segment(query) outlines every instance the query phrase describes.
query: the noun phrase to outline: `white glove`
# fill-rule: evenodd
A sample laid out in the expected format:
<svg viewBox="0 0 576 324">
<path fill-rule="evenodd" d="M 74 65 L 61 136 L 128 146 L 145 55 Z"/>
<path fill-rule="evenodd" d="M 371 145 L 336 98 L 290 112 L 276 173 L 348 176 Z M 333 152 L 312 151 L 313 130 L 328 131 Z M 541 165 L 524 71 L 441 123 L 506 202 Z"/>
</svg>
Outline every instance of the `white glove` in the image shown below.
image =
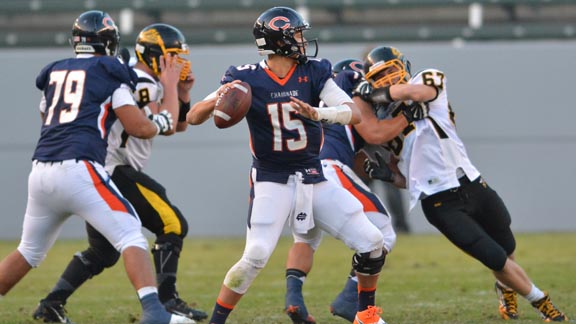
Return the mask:
<svg viewBox="0 0 576 324">
<path fill-rule="evenodd" d="M 173 123 L 172 114 L 168 111 L 163 109 L 160 113 L 153 115 L 150 116 L 151 119 L 155 124 L 157 128 L 157 135 L 160 134 L 164 134 L 169 131 L 173 128 Z"/>
</svg>

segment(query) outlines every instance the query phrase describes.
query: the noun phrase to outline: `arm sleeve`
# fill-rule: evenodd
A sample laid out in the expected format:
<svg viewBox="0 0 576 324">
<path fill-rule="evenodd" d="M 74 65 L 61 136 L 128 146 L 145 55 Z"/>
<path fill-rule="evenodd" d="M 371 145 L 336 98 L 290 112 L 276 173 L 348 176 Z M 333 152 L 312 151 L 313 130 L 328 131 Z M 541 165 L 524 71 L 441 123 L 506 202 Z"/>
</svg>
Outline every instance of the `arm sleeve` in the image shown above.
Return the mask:
<svg viewBox="0 0 576 324">
<path fill-rule="evenodd" d="M 133 96 L 131 87 L 125 84 L 123 84 L 113 92 L 112 97 L 112 108 L 115 109 L 122 106 L 127 105 L 137 105 L 135 100 Z"/>
<path fill-rule="evenodd" d="M 326 106 L 337 106 L 342 105 L 345 103 L 353 103 L 353 101 L 348 94 L 344 91 L 331 79 L 326 81 L 325 85 L 320 94 L 320 98 Z"/>
<path fill-rule="evenodd" d="M 41 98 L 39 105 L 39 110 L 41 113 L 45 113 L 47 104 L 46 102 L 46 98 L 43 92 Z"/>
</svg>

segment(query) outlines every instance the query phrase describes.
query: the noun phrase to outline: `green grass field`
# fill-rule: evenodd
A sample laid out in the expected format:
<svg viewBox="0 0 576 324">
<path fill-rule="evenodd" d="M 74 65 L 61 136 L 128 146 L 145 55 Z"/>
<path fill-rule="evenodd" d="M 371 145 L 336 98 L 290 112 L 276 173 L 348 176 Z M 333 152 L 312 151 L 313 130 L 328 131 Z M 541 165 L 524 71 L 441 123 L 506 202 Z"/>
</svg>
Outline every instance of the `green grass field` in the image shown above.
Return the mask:
<svg viewBox="0 0 576 324">
<path fill-rule="evenodd" d="M 384 309 L 382 317 L 390 324 L 425 324 L 504 323 L 499 318 L 491 273 L 478 263 L 452 246 L 441 235 L 400 235 L 395 249 L 388 259 L 380 278 L 376 303 Z M 576 318 L 576 233 L 552 233 L 548 234 L 518 234 L 517 260 L 541 289 L 550 291 L 554 303 L 571 318 Z M 231 239 L 213 238 L 198 239 L 187 239 L 181 259 L 178 286 L 182 299 L 195 303 L 197 307 L 210 313 L 225 273 L 241 255 L 244 245 L 244 238 Z M 120 263 L 119 264 L 85 284 L 69 301 L 67 307 L 70 318 L 78 324 L 101 323 L 136 323 L 140 313 L 140 306 Z M 33 271 L 0 302 L 0 323 L 38 323 L 30 317 L 38 302 L 52 287 L 72 255 L 85 247 L 85 241 L 58 241 L 42 265 Z M 264 323 L 291 323 L 283 311 L 285 285 L 284 276 L 284 263 L 291 240 L 283 237 L 268 265 L 261 273 L 230 317 L 228 323 L 233 324 Z M 304 292 L 309 310 L 321 324 L 343 324 L 347 322 L 330 314 L 327 307 L 344 284 L 349 269 L 351 253 L 342 243 L 327 237 L 316 254 L 314 269 L 306 281 Z M 537 314 L 523 298 L 519 302 L 521 319 L 515 324 L 542 323 Z M 16 247 L 17 241 L 0 242 L 0 256 L 3 257 Z"/>
</svg>

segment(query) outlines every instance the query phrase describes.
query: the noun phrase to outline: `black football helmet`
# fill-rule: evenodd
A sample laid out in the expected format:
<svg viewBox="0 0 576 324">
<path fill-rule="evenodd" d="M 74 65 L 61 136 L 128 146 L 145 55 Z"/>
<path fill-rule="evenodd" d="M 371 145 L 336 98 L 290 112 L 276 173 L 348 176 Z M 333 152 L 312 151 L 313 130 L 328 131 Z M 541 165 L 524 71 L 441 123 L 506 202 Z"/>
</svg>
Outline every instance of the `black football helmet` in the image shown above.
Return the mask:
<svg viewBox="0 0 576 324">
<path fill-rule="evenodd" d="M 402 53 L 397 48 L 382 46 L 381 47 L 377 47 L 370 51 L 365 60 L 364 65 L 364 72 L 365 78 L 373 87 L 378 88 L 395 84 L 407 83 L 411 77 L 410 67 L 410 63 Z"/>
<path fill-rule="evenodd" d="M 253 32 L 258 50 L 260 55 L 276 54 L 294 59 L 300 64 L 306 63 L 309 57 L 316 57 L 318 49 L 317 40 L 306 41 L 303 35 L 303 31 L 312 29 L 309 24 L 296 10 L 286 7 L 274 7 L 262 13 L 257 19 L 253 28 Z M 308 56 L 306 53 L 306 48 L 309 44 L 313 44 L 315 48 L 315 54 Z M 300 32 L 302 36 L 302 41 L 297 41 L 294 36 Z"/>
<path fill-rule="evenodd" d="M 184 36 L 179 29 L 167 24 L 157 23 L 145 27 L 139 34 L 136 41 L 135 49 L 135 53 L 139 62 L 146 64 L 156 75 L 160 74 L 161 70 L 159 61 L 159 57 L 169 54 L 174 55 L 178 55 L 178 62 L 184 65 L 180 75 L 180 79 L 185 80 L 190 70 L 190 61 L 180 56 L 183 55 L 189 55 L 189 49 Z"/>
<path fill-rule="evenodd" d="M 333 76 L 335 76 L 342 71 L 346 70 L 350 70 L 358 72 L 362 74 L 363 74 L 363 62 L 359 60 L 355 59 L 344 59 L 334 64 L 332 67 Z"/>
<path fill-rule="evenodd" d="M 72 38 L 70 41 L 76 54 L 81 53 L 98 54 L 110 56 L 115 56 L 117 51 L 120 37 L 117 26 L 108 13 L 96 10 L 83 12 L 75 21 L 72 28 Z"/>
</svg>

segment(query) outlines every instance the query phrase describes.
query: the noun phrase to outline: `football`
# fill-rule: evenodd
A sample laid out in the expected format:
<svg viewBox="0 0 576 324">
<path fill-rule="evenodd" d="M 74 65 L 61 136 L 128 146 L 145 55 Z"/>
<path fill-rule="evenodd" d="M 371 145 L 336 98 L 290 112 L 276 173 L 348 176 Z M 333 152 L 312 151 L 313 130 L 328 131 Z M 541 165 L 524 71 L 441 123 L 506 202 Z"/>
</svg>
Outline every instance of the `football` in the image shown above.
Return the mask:
<svg viewBox="0 0 576 324">
<path fill-rule="evenodd" d="M 252 101 L 252 97 L 251 88 L 249 84 L 245 82 L 239 82 L 230 87 L 217 99 L 214 110 L 214 123 L 219 128 L 227 128 L 236 124 L 242 120 L 250 108 Z"/>
</svg>

